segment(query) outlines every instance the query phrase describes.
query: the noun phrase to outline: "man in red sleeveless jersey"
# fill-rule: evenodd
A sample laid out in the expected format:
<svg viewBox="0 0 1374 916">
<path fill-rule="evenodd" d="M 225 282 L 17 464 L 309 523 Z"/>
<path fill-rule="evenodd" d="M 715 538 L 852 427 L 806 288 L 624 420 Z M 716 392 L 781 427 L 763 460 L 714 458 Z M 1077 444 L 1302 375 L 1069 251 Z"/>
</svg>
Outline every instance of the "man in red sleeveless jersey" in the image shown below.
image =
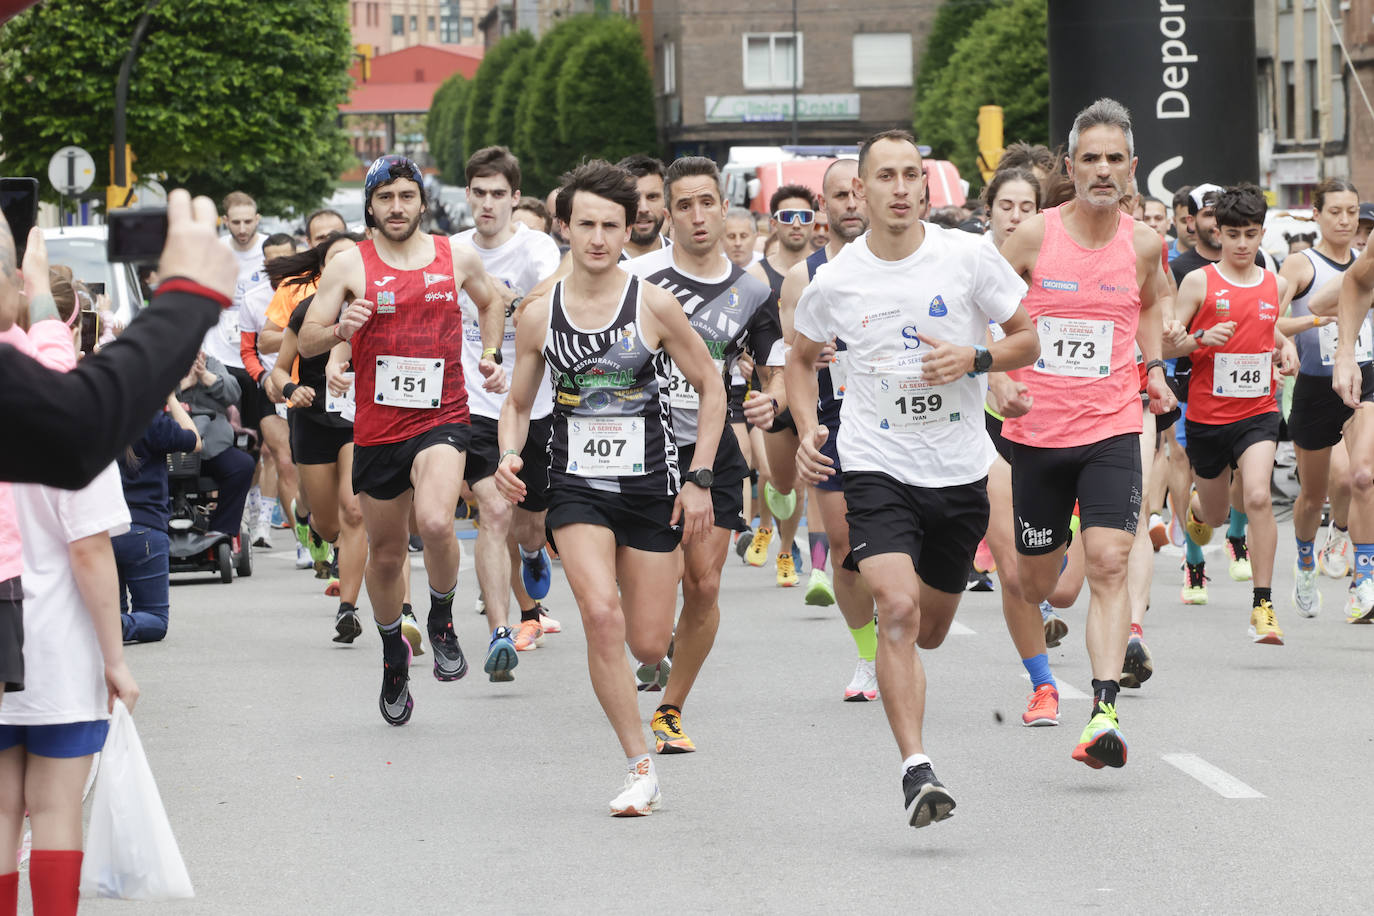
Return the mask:
<svg viewBox="0 0 1374 916">
<path fill-rule="evenodd" d="M 1003 246 L 1002 253 L 1030 287 L 1024 303 L 1041 339 L 1041 356 L 1032 367 L 1013 373 L 1027 387 L 1034 406 L 1025 416 L 1007 419 L 1002 434 L 1013 443 L 1012 482 L 1021 583 L 1027 598 L 1037 602 L 1050 594 L 1059 576 L 1075 502 L 1079 504 L 1091 598 L 1086 629 L 1087 646 L 1092 664 L 1094 700 L 1091 720 L 1072 756 L 1093 767 L 1125 765 L 1126 749 L 1114 709 L 1130 626 L 1127 563 L 1140 512 L 1142 411 L 1134 353 L 1137 342 L 1146 360 L 1150 412 L 1161 415 L 1174 407 L 1161 359 L 1162 325 L 1160 302 L 1170 294 L 1161 271 L 1161 241 L 1157 234 L 1118 209 L 1136 167 L 1129 113 L 1117 102 L 1103 98 L 1079 113 L 1070 132 L 1067 164 L 1075 186 L 1075 199 L 1029 218 Z"/>
<path fill-rule="evenodd" d="M 369 539 L 366 584 L 383 645 L 384 673 L 380 702 L 383 719 L 396 726 L 408 722 L 414 705 L 408 687 L 409 645 L 402 635 L 400 615 L 405 588 L 403 576 L 413 502 L 432 597 L 428 625 L 437 680 L 450 681 L 464 677 L 468 667 L 454 632 L 451 612 L 460 557 L 452 523 L 463 476 L 470 425 L 461 361 L 462 319 L 458 291 L 466 292 L 477 307 L 484 350 L 479 366 L 487 391 L 505 391 L 505 375 L 499 363 L 505 311 L 476 253 L 468 246 L 450 246 L 448 238 L 417 231 L 425 201 L 421 173 L 414 163 L 398 155 L 376 159 L 365 181 L 366 219 L 373 237 L 333 260 L 324 271 L 298 338 L 301 355 L 314 356 L 330 350 L 333 364 L 352 360 L 356 387 L 354 478 Z"/>
</svg>

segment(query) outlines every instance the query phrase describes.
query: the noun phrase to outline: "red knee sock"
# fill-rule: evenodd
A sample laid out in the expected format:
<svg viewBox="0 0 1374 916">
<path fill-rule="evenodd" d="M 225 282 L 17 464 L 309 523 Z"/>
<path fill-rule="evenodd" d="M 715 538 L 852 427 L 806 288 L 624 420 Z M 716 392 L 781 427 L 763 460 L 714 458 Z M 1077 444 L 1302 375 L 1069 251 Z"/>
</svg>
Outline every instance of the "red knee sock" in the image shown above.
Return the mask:
<svg viewBox="0 0 1374 916">
<path fill-rule="evenodd" d="M 32 849 L 29 867 L 34 916 L 76 916 L 78 904 L 80 875 L 83 855 L 81 850 L 52 850 Z"/>
<path fill-rule="evenodd" d="M 0 916 L 13 916 L 17 913 L 18 897 L 18 871 L 0 875 Z"/>
</svg>

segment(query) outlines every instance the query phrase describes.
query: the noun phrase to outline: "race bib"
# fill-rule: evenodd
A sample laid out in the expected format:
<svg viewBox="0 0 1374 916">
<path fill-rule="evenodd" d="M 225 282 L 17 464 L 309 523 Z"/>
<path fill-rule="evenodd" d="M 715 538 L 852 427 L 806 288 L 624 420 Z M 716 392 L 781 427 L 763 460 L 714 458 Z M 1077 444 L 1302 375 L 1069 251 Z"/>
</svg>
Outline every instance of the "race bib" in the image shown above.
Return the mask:
<svg viewBox="0 0 1374 916">
<path fill-rule="evenodd" d="M 374 403 L 395 407 L 419 409 L 435 409 L 441 405 L 444 366 L 445 360 L 441 358 L 411 358 L 385 355 L 376 357 L 376 371 L 374 383 Z"/>
<path fill-rule="evenodd" d="M 1318 328 L 1321 362 L 1323 366 L 1332 366 L 1338 343 L 1339 325 L 1333 322 Z M 1370 321 L 1368 316 L 1362 324 L 1355 343 L 1355 356 L 1358 363 L 1374 361 L 1374 337 L 1371 333 Z"/>
<path fill-rule="evenodd" d="M 959 421 L 960 417 L 947 386 L 933 386 L 917 376 L 895 373 L 883 373 L 876 376 L 876 410 L 878 428 L 886 430 L 913 430 L 937 424 Z"/>
<path fill-rule="evenodd" d="M 695 410 L 699 409 L 699 393 L 681 372 L 675 363 L 673 363 L 668 389 L 670 405 L 674 408 Z M 724 360 L 713 360 L 717 375 L 722 375 L 724 368 Z"/>
<path fill-rule="evenodd" d="M 1270 392 L 1270 384 L 1272 377 L 1272 353 L 1250 354 L 1218 353 L 1215 358 L 1213 373 L 1213 394 L 1220 397 L 1251 398 L 1267 396 Z"/>
<path fill-rule="evenodd" d="M 610 477 L 644 474 L 645 435 L 643 418 L 631 417 L 598 419 L 574 417 L 568 420 L 569 453 L 567 471 L 572 474 L 587 477 Z"/>
<path fill-rule="evenodd" d="M 834 400 L 842 400 L 845 395 L 845 390 L 848 380 L 848 368 L 845 359 L 846 351 L 840 350 L 835 353 L 828 367 Z"/>
<path fill-rule="evenodd" d="M 276 414 L 283 420 L 288 420 L 288 405 L 285 403 L 278 403 L 274 405 Z"/>
<path fill-rule="evenodd" d="M 1045 316 L 1037 319 L 1036 325 L 1042 352 L 1034 367 L 1039 371 L 1064 376 L 1088 378 L 1104 377 L 1110 374 L 1114 324 L 1109 320 L 1068 319 Z"/>
<path fill-rule="evenodd" d="M 326 412 L 337 414 L 343 419 L 350 422 L 354 419 L 356 406 L 352 384 L 354 379 L 354 373 L 343 373 L 342 378 L 346 380 L 350 386 L 346 394 L 341 396 L 336 396 L 326 388 Z"/>
<path fill-rule="evenodd" d="M 241 342 L 238 309 L 233 308 L 223 311 L 218 326 L 224 343 L 233 347 L 236 353 Z"/>
</svg>

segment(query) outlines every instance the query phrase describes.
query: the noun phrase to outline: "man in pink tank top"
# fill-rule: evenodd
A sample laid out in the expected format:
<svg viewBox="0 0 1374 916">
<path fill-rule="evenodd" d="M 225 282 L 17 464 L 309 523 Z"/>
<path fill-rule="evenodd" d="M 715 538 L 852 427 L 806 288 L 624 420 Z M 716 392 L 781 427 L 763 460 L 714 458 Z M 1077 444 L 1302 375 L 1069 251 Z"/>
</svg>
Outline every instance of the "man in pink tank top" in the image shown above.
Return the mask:
<svg viewBox="0 0 1374 916">
<path fill-rule="evenodd" d="M 461 367 L 461 315 L 457 290 L 466 292 L 477 307 L 484 353 L 479 365 L 486 390 L 504 392 L 506 376 L 499 363 L 505 312 L 476 252 L 468 245 L 451 246 L 447 238 L 417 231 L 425 205 L 421 173 L 414 163 L 398 155 L 376 159 L 365 180 L 366 219 L 373 238 L 333 259 L 325 269 L 299 335 L 299 352 L 307 358 L 331 351 L 331 367 L 354 358 L 357 384 L 353 473 L 369 544 L 365 581 L 383 646 L 384 674 L 379 704 L 383 718 L 391 725 L 406 724 L 414 708 L 407 681 L 412 648 L 403 635 L 401 619 L 410 512 L 413 505 L 430 587 L 429 631 L 436 679 L 449 682 L 465 676 L 468 667 L 453 629 L 452 608 L 460 557 L 452 523 L 463 477 L 470 427 Z"/>
<path fill-rule="evenodd" d="M 1093 714 L 1072 756 L 1094 768 L 1123 766 L 1128 752 L 1114 709 L 1130 629 L 1127 560 L 1138 525 L 1142 487 L 1139 439 L 1142 428 L 1140 382 L 1134 355 L 1137 342 L 1147 362 L 1150 412 L 1161 414 L 1175 406 L 1163 369 L 1161 302 L 1170 294 L 1161 271 L 1161 241 L 1157 234 L 1118 209 L 1136 167 L 1129 113 L 1117 102 L 1103 98 L 1079 113 L 1070 132 L 1067 164 L 1075 186 L 1075 199 L 1026 220 L 1001 251 L 1030 287 L 1024 303 L 1040 338 L 1041 356 L 1033 366 L 1015 373 L 1034 403 L 1025 417 L 1007 418 L 1002 434 L 1013 443 L 1012 480 L 1020 579 L 1027 598 L 1037 602 L 1050 594 L 1059 576 L 1075 502 L 1079 505 L 1091 598 L 1086 631 L 1093 676 Z"/>
</svg>

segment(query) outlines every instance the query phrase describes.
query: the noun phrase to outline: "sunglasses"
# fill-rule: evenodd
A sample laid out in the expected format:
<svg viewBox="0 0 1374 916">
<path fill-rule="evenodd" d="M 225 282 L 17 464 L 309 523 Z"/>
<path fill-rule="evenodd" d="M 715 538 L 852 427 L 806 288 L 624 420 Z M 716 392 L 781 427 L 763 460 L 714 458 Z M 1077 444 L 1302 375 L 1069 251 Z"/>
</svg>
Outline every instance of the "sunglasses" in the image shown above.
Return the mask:
<svg viewBox="0 0 1374 916">
<path fill-rule="evenodd" d="M 814 211 L 806 209 L 784 209 L 777 211 L 774 215 L 774 219 L 783 224 L 791 224 L 795 223 L 804 226 L 811 225 L 816 217 Z"/>
</svg>

